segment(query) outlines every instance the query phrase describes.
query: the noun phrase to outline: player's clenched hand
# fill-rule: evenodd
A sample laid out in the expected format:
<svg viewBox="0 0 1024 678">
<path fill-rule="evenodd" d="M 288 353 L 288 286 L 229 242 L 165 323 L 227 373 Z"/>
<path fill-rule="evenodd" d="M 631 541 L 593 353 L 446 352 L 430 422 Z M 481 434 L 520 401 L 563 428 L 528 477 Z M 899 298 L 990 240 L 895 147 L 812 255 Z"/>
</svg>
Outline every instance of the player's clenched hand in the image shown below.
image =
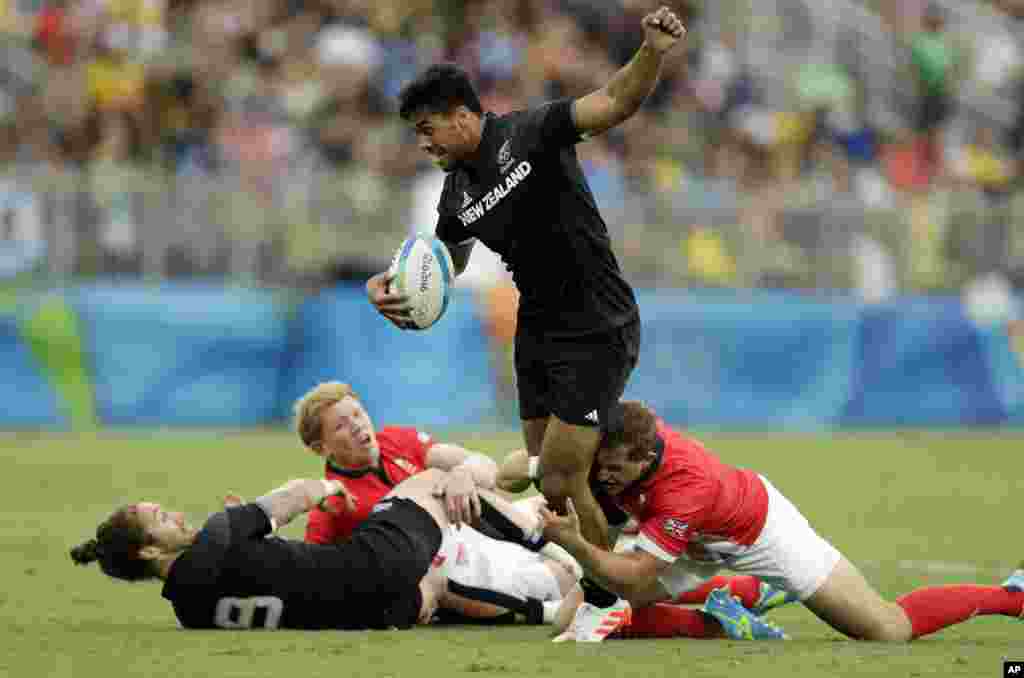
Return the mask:
<svg viewBox="0 0 1024 678">
<path fill-rule="evenodd" d="M 355 512 L 357 507 L 356 500 L 341 480 L 333 479 L 325 482 L 325 489 L 329 490 L 318 504 L 318 507 L 327 512 L 333 514 L 339 514 L 340 512 L 336 502 L 328 501 L 332 497 L 337 496 L 342 498 L 346 510 L 351 513 Z"/>
<path fill-rule="evenodd" d="M 434 495 L 443 499 L 449 520 L 459 529 L 463 523 L 471 524 L 480 518 L 481 512 L 480 502 L 474 478 L 470 473 L 463 471 L 455 471 L 446 474 L 434 489 Z"/>
<path fill-rule="evenodd" d="M 394 291 L 391 284 L 393 273 L 386 271 L 372 276 L 367 282 L 366 287 L 369 300 L 381 314 L 398 327 L 404 329 L 411 326 L 409 319 L 410 304 L 407 296 Z"/>
<path fill-rule="evenodd" d="M 645 16 L 642 21 L 646 44 L 657 52 L 662 53 L 666 52 L 685 36 L 686 30 L 682 23 L 674 13 L 663 5 L 657 10 Z"/>
<path fill-rule="evenodd" d="M 539 513 L 544 536 L 548 540 L 559 544 L 563 544 L 581 538 L 580 523 L 571 498 L 566 498 L 566 516 L 560 516 L 544 505 L 540 506 Z"/>
</svg>

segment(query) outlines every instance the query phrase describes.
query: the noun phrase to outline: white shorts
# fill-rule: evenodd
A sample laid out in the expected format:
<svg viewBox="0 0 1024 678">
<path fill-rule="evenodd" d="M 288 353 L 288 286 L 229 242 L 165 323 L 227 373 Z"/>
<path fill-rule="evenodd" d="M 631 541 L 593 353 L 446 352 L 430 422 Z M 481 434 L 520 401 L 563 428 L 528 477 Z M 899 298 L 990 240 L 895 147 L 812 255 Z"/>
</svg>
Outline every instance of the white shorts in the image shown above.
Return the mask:
<svg viewBox="0 0 1024 678">
<path fill-rule="evenodd" d="M 693 590 L 724 568 L 740 574 L 753 575 L 772 585 L 797 595 L 801 601 L 809 597 L 821 587 L 842 557 L 837 549 L 817 534 L 797 508 L 766 479 L 761 476 L 768 494 L 769 504 L 765 525 L 755 543 L 749 546 L 743 546 L 728 542 L 703 543 L 704 548 L 721 558 L 721 562 L 698 562 L 683 556 L 676 560 L 669 572 L 659 578 L 667 593 L 674 598 L 685 592 Z"/>
<path fill-rule="evenodd" d="M 546 558 L 517 544 L 493 539 L 472 528 L 464 526 L 458 531 L 451 525 L 444 535 L 440 552 L 444 559 L 441 567 L 450 580 L 466 587 L 496 592 L 523 601 L 529 598 L 545 601 L 556 601 L 562 598 L 558 580 L 545 563 Z"/>
</svg>

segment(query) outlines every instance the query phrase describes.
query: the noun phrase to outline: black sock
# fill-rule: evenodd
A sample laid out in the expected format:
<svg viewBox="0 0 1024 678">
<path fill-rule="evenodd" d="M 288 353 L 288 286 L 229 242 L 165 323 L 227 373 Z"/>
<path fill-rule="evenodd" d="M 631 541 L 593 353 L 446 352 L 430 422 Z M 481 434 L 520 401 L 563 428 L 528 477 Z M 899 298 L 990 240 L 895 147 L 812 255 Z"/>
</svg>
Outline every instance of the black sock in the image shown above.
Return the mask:
<svg viewBox="0 0 1024 678">
<path fill-rule="evenodd" d="M 611 606 L 618 600 L 618 596 L 605 589 L 588 577 L 585 576 L 579 581 L 584 594 L 584 601 L 598 607 L 603 608 Z"/>
<path fill-rule="evenodd" d="M 540 534 L 532 535 L 525 534 L 523 530 L 496 509 L 482 497 L 480 497 L 481 513 L 478 529 L 489 536 L 493 536 L 501 540 L 513 542 L 535 552 L 543 548 L 548 542 Z"/>
</svg>

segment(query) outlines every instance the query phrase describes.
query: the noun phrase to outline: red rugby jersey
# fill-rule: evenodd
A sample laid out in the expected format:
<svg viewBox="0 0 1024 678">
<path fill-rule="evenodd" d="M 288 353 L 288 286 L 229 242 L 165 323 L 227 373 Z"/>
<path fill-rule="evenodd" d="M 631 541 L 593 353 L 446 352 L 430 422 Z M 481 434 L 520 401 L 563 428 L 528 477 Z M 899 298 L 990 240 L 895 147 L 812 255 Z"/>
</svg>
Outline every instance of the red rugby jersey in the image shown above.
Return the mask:
<svg viewBox="0 0 1024 678">
<path fill-rule="evenodd" d="M 374 504 L 390 491 L 396 484 L 425 469 L 427 451 L 435 441 L 427 434 L 410 427 L 391 427 L 382 428 L 376 435 L 380 453 L 379 467 L 354 470 L 341 468 L 328 461 L 326 465 L 326 479 L 340 479 L 356 500 L 356 511 L 349 514 L 341 497 L 333 497 L 328 499 L 339 512 L 334 514 L 315 507 L 309 514 L 305 534 L 305 542 L 325 544 L 346 540 L 356 526 L 368 517 Z"/>
<path fill-rule="evenodd" d="M 653 473 L 615 499 L 614 503 L 636 519 L 640 526 L 637 546 L 670 563 L 684 554 L 695 560 L 718 560 L 736 545 L 749 546 L 755 542 L 765 523 L 768 507 L 768 493 L 758 473 L 725 464 L 699 442 L 672 429 L 659 420 L 657 430 L 665 445 Z"/>
</svg>

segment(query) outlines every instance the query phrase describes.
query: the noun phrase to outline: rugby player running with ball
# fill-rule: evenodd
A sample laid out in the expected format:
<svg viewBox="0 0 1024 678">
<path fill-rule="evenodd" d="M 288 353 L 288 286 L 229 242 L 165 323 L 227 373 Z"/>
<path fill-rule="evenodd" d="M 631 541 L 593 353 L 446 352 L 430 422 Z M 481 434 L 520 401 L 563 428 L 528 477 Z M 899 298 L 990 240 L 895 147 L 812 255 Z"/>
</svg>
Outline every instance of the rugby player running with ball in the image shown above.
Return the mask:
<svg viewBox="0 0 1024 678">
<path fill-rule="evenodd" d="M 515 344 L 515 367 L 522 427 L 529 456 L 538 459 L 541 490 L 552 507 L 561 513 L 571 497 L 587 542 L 608 549 L 607 523 L 587 484 L 608 408 L 617 402 L 639 357 L 640 323 L 636 301 L 612 251 L 608 232 L 574 150 L 576 144 L 629 120 L 655 87 L 663 58 L 684 37 L 686 30 L 674 13 L 664 6 L 641 19 L 644 41 L 632 59 L 612 76 L 607 85 L 578 99 L 564 99 L 499 116 L 484 110 L 466 72 L 451 63 L 431 66 L 405 87 L 400 96 L 400 116 L 415 128 L 419 145 L 447 175 L 440 201 L 436 234 L 449 248 L 458 274 L 464 270 L 477 239 L 502 257 L 520 293 Z M 379 312 L 399 327 L 410 327 L 408 299 L 389 288 L 389 274 L 383 271 L 367 281 L 367 295 Z M 629 604 L 585 577 L 582 583 L 587 603 L 580 613 L 601 615 L 604 626 L 624 623 L 630 616 Z"/>
</svg>

